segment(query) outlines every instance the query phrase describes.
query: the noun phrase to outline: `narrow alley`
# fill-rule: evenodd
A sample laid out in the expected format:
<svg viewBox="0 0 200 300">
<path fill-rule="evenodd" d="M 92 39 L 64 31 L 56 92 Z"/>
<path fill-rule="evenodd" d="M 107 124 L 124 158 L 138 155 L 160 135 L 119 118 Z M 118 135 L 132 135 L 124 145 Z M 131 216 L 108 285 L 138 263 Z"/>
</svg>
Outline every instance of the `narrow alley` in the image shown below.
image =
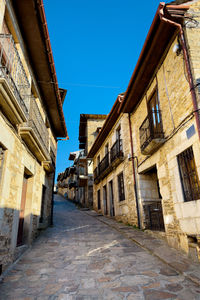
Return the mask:
<svg viewBox="0 0 200 300">
<path fill-rule="evenodd" d="M 144 233 L 127 226 L 121 224 L 111 219 L 103 217 L 91 211 L 82 211 L 77 209 L 72 203 L 68 202 L 59 196 L 55 196 L 55 208 L 54 227 L 50 228 L 43 232 L 33 245 L 22 257 L 7 274 L 4 279 L 0 284 L 0 300 L 17 299 L 23 300 L 34 299 L 75 299 L 79 300 L 84 299 L 143 299 L 147 300 L 166 299 L 183 299 L 185 300 L 200 299 L 200 287 L 190 280 L 170 267 L 168 264 L 163 262 L 137 243 L 130 239 L 125 232 L 131 231 L 136 237 L 143 234 L 145 239 Z M 154 247 L 159 248 L 159 244 L 155 238 Z M 106 219 L 107 225 L 101 218 Z M 176 258 L 174 253 L 174 265 Z M 195 264 L 193 266 L 195 270 Z"/>
</svg>

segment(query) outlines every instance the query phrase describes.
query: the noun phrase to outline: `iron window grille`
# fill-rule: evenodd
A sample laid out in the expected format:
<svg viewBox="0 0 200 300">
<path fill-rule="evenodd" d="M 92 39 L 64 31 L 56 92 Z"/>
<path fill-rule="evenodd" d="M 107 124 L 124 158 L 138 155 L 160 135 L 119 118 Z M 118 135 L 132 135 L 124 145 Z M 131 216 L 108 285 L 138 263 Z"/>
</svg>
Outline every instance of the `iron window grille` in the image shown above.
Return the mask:
<svg viewBox="0 0 200 300">
<path fill-rule="evenodd" d="M 192 147 L 190 147 L 178 155 L 178 162 L 180 175 L 184 198 L 184 201 L 191 201 L 200 199 L 200 183 L 195 163 Z"/>
<path fill-rule="evenodd" d="M 125 200 L 125 194 L 124 185 L 123 172 L 119 174 L 118 177 L 118 187 L 119 201 L 121 201 Z"/>
</svg>

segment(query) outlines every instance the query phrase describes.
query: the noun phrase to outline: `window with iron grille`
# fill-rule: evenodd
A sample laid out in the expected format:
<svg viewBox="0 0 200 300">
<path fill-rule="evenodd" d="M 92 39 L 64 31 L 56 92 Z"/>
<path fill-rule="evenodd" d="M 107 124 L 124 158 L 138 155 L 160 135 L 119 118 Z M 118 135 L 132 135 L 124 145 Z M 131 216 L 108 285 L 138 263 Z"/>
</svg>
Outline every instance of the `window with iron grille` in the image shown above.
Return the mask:
<svg viewBox="0 0 200 300">
<path fill-rule="evenodd" d="M 98 206 L 98 210 L 102 209 L 101 208 L 101 203 L 100 190 L 98 190 L 97 194 Z"/>
<path fill-rule="evenodd" d="M 178 155 L 178 161 L 180 174 L 182 187 L 184 196 L 184 201 L 189 201 L 196 200 L 200 199 L 200 184 L 194 158 L 192 147 L 190 147 Z"/>
<path fill-rule="evenodd" d="M 125 200 L 125 196 L 124 185 L 123 172 L 119 174 L 118 177 L 118 189 L 119 197 L 119 201 L 121 201 Z"/>
</svg>

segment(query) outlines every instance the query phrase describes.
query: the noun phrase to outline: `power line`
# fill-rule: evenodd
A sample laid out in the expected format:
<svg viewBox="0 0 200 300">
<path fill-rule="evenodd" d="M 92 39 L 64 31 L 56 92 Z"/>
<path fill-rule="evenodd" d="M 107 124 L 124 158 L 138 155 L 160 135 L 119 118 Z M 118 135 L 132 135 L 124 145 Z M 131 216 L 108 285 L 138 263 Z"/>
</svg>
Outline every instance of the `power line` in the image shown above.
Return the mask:
<svg viewBox="0 0 200 300">
<path fill-rule="evenodd" d="M 66 85 L 71 86 L 84 87 L 99 88 L 114 89 L 122 89 L 121 87 L 113 86 L 97 85 L 89 84 L 73 83 L 66 82 L 64 83 L 60 83 L 59 81 L 59 86 L 65 85 L 68 86 Z M 46 82 L 48 81 L 37 81 L 38 83 L 49 84 L 56 84 L 56 83 L 52 81 Z"/>
</svg>

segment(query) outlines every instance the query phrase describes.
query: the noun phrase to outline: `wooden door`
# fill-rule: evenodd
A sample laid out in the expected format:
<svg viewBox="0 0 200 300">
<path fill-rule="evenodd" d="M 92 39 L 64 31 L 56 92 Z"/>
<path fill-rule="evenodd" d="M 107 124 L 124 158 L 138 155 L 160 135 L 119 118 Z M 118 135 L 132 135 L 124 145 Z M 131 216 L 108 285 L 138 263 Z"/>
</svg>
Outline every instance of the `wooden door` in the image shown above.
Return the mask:
<svg viewBox="0 0 200 300">
<path fill-rule="evenodd" d="M 44 185 L 42 185 L 42 194 L 41 205 L 41 209 L 39 223 L 43 223 L 44 219 L 44 215 L 45 203 L 46 186 Z"/>
<path fill-rule="evenodd" d="M 104 208 L 104 214 L 107 215 L 108 213 L 107 198 L 107 189 L 106 184 L 103 188 L 103 194 Z"/>
<path fill-rule="evenodd" d="M 23 244 L 23 237 L 24 221 L 24 216 L 26 200 L 27 184 L 28 179 L 26 175 L 24 175 L 22 190 L 21 204 L 19 218 L 18 234 L 17 239 L 17 246 L 19 246 Z"/>
<path fill-rule="evenodd" d="M 114 202 L 113 195 L 113 183 L 111 180 L 109 183 L 109 191 L 110 205 L 110 214 L 111 216 L 115 216 Z"/>
</svg>

